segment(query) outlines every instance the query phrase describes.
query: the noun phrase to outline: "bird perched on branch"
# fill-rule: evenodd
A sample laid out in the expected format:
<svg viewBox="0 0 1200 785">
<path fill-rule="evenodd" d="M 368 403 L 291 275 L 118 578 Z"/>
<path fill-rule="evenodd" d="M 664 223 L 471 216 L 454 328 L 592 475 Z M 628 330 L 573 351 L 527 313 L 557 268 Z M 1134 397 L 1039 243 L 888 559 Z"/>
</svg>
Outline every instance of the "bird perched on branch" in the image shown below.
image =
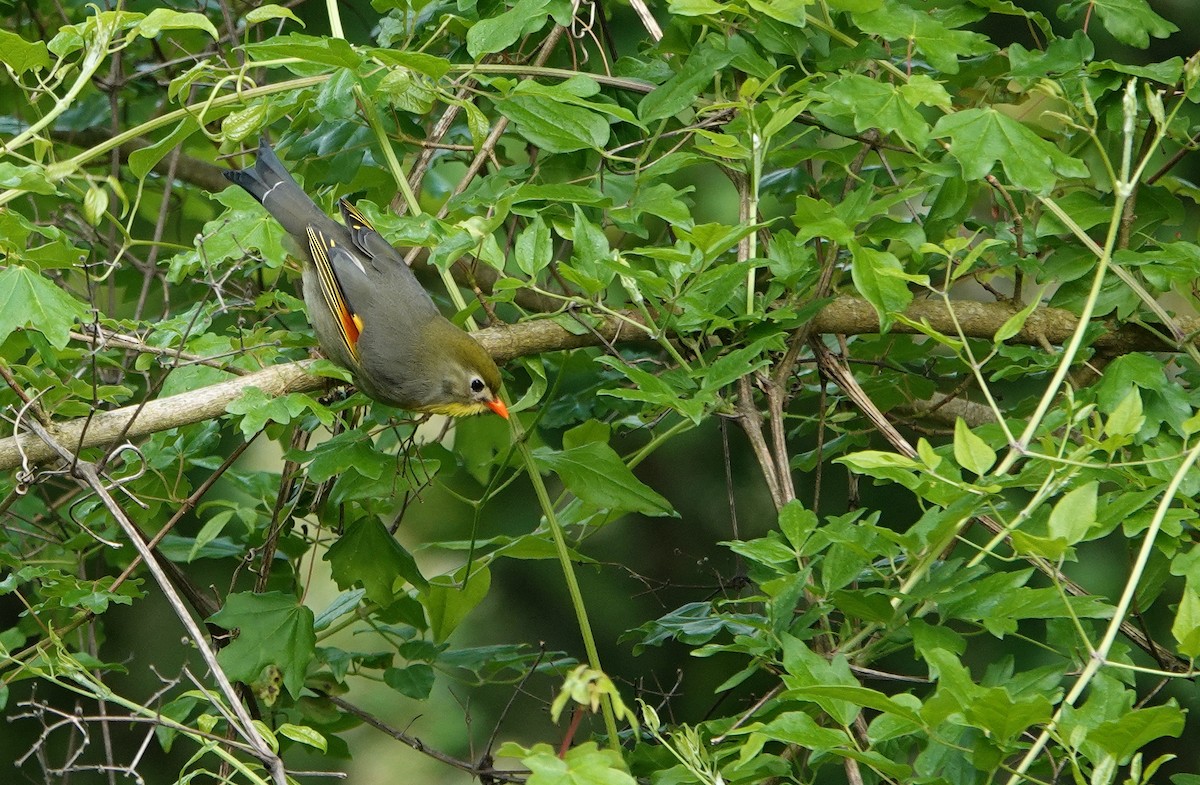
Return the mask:
<svg viewBox="0 0 1200 785">
<path fill-rule="evenodd" d="M 359 211 L 343 199 L 339 204 L 345 225 L 332 220 L 300 188 L 263 137 L 254 168 L 224 173 L 227 178 L 250 193 L 285 229 L 303 262 L 303 295 L 317 339 L 325 354 L 351 371 L 358 387 L 373 400 L 412 411 L 462 416 L 491 411 L 507 419 L 509 413 L 499 395 L 501 376 L 496 364 L 478 342 L 443 316 L 397 251 L 371 226 Z"/>
</svg>

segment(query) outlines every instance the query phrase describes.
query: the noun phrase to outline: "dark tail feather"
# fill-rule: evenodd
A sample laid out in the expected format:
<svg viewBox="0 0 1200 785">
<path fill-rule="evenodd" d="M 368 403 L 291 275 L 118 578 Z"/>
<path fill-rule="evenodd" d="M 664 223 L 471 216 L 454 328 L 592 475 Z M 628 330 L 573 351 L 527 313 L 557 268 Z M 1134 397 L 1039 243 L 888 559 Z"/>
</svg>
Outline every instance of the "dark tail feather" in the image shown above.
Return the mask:
<svg viewBox="0 0 1200 785">
<path fill-rule="evenodd" d="M 232 182 L 242 187 L 264 206 L 289 234 L 303 238 L 309 225 L 315 224 L 319 225 L 330 220 L 298 185 L 276 155 L 264 135 L 260 140 L 255 166 L 251 169 L 224 171 L 224 176 Z"/>
</svg>

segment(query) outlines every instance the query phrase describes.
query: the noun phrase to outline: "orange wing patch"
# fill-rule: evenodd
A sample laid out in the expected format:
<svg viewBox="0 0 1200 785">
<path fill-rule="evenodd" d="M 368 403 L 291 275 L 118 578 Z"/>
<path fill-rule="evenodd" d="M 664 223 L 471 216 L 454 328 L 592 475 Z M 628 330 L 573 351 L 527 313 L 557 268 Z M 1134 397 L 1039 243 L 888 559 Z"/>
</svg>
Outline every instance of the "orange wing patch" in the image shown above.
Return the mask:
<svg viewBox="0 0 1200 785">
<path fill-rule="evenodd" d="M 326 238 L 320 231 L 308 226 L 307 233 L 310 253 L 317 273 L 323 300 L 328 310 L 336 316 L 345 348 L 354 361 L 358 360 L 357 343 L 363 329 L 363 321 L 349 306 L 328 257 L 328 249 L 336 247 L 336 243 L 332 239 Z"/>
</svg>

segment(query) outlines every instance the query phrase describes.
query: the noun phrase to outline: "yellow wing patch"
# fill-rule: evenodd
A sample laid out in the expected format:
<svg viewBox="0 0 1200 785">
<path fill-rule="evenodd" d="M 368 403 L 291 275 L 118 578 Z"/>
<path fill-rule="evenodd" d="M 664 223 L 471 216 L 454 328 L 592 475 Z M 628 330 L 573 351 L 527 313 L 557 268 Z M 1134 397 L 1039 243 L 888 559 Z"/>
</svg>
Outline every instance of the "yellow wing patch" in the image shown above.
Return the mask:
<svg viewBox="0 0 1200 785">
<path fill-rule="evenodd" d="M 342 198 L 339 202 L 339 206 L 343 216 L 343 221 L 352 231 L 356 232 L 362 230 L 374 231 L 373 227 L 363 214 L 346 200 Z"/>
<path fill-rule="evenodd" d="M 358 360 L 357 342 L 363 329 L 362 319 L 352 311 L 344 295 L 328 258 L 328 249 L 336 247 L 336 242 L 327 238 L 319 231 L 310 226 L 306 230 L 311 255 L 318 277 L 321 293 L 326 307 L 336 317 L 341 337 L 349 355 L 356 361 Z"/>
</svg>

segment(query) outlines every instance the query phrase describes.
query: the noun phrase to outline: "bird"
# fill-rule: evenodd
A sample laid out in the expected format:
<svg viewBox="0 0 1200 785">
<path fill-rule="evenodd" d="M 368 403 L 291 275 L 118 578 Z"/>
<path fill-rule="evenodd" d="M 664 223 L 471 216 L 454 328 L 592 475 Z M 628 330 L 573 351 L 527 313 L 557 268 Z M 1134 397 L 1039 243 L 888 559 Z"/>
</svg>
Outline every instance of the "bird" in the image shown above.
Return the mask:
<svg viewBox="0 0 1200 785">
<path fill-rule="evenodd" d="M 338 202 L 343 224 L 326 215 L 295 181 L 264 136 L 260 140 L 254 168 L 224 171 L 224 176 L 254 197 L 290 236 L 289 250 L 303 261 L 302 291 L 311 324 L 324 355 L 350 371 L 358 388 L 373 400 L 410 411 L 459 417 L 492 411 L 507 420 L 509 411 L 500 396 L 501 374 L 494 360 L 474 338 L 443 316 L 396 249 L 377 232 L 359 210 L 343 198 Z"/>
</svg>

